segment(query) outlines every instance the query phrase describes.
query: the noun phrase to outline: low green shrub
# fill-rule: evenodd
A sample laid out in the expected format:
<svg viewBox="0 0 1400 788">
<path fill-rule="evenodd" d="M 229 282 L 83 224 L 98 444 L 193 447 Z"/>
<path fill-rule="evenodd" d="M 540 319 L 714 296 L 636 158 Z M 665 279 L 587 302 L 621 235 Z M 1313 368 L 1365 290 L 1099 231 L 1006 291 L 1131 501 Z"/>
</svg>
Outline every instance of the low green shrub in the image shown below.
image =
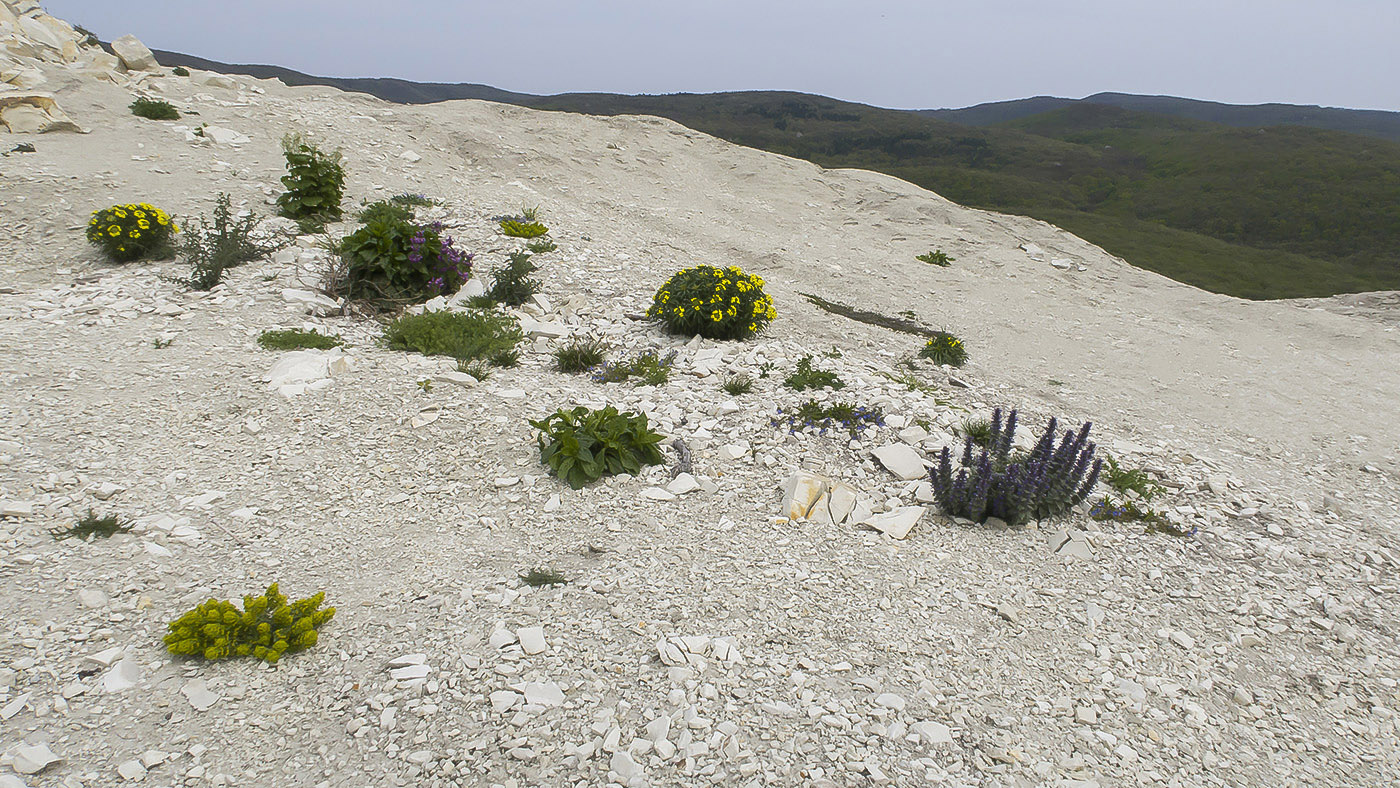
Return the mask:
<svg viewBox="0 0 1400 788">
<path fill-rule="evenodd" d="M 491 310 L 469 310 L 464 312 L 450 311 L 434 311 L 415 315 L 405 314 L 389 322 L 384 331 L 384 341 L 389 348 L 421 353 L 425 355 L 445 355 L 467 362 L 488 358 L 501 351 L 512 349 L 523 340 L 523 333 L 514 319 L 503 313 Z"/>
<path fill-rule="evenodd" d="M 184 238 L 177 246 L 177 254 L 186 259 L 192 269 L 189 277 L 174 279 L 179 283 L 196 290 L 209 291 L 220 282 L 225 271 L 242 263 L 264 257 L 275 251 L 276 247 L 256 241 L 251 237 L 258 220 L 252 213 L 238 219 L 232 213 L 229 194 L 222 193 L 217 197 L 212 222 L 200 218 L 186 225 Z"/>
<path fill-rule="evenodd" d="M 519 306 L 523 304 L 542 289 L 541 283 L 530 275 L 539 269 L 531 260 L 531 253 L 521 250 L 511 251 L 507 264 L 490 272 L 493 283 L 486 293 L 494 302 L 511 306 Z"/>
<path fill-rule="evenodd" d="M 95 538 L 109 538 L 118 533 L 128 533 L 134 525 L 129 521 L 115 514 L 99 515 L 93 510 L 89 508 L 85 516 L 81 518 L 73 525 L 63 530 L 53 533 L 53 537 L 57 540 L 76 538 L 83 541 L 88 541 Z"/>
<path fill-rule="evenodd" d="M 134 115 L 151 120 L 175 120 L 180 118 L 180 114 L 176 108 L 168 102 L 161 100 L 155 100 L 142 97 L 130 103 L 129 108 Z"/>
<path fill-rule="evenodd" d="M 396 201 L 386 200 L 366 204 L 361 208 L 356 217 L 358 221 L 365 224 L 382 219 L 406 223 L 411 223 L 414 218 L 414 213 L 411 207 Z"/>
<path fill-rule="evenodd" d="M 954 476 L 950 448 L 943 447 L 939 466 L 929 473 L 935 499 L 945 514 L 980 522 L 996 517 L 1013 526 L 1054 517 L 1083 502 L 1097 482 L 1103 463 L 1101 459 L 1095 459 L 1095 444 L 1087 440 L 1091 424 L 1085 423 L 1077 433 L 1066 431 L 1057 446 L 1057 420 L 1052 418 L 1035 447 L 1027 454 L 1013 456 L 1012 449 L 1018 414 L 1012 409 L 1004 423 L 1000 408 L 994 410 L 987 445 L 974 457 L 972 437 L 966 439 L 959 470 Z"/>
<path fill-rule="evenodd" d="M 327 350 L 342 345 L 343 341 L 340 337 L 320 334 L 314 330 L 286 329 L 288 330 L 270 330 L 262 332 L 258 338 L 258 344 L 266 350 L 285 351 L 303 349 L 314 349 Z"/>
<path fill-rule="evenodd" d="M 738 396 L 751 393 L 754 383 L 753 379 L 749 375 L 743 374 L 736 374 L 728 377 L 722 382 L 722 387 L 725 392 L 733 396 Z"/>
<path fill-rule="evenodd" d="M 165 212 L 147 203 L 118 205 L 93 212 L 86 231 L 87 240 L 96 245 L 110 258 L 118 262 L 127 262 L 139 259 L 164 259 L 173 252 L 172 238 L 180 229 Z"/>
<path fill-rule="evenodd" d="M 284 654 L 305 650 L 318 642 L 319 628 L 334 617 L 335 607 L 320 608 L 324 598 L 324 591 L 290 604 L 274 582 L 262 596 L 244 596 L 241 611 L 232 601 L 209 599 L 169 624 L 164 640 L 170 654 L 216 660 L 239 656 L 250 656 L 275 665 Z"/>
<path fill-rule="evenodd" d="M 593 338 L 582 339 L 576 338 L 568 344 L 555 349 L 556 368 L 562 372 L 575 374 L 587 371 L 604 363 L 608 350 L 607 345 L 600 340 Z"/>
<path fill-rule="evenodd" d="M 182 77 L 189 77 L 190 74 L 189 70 L 181 66 L 174 66 L 171 71 L 172 75 Z"/>
<path fill-rule="evenodd" d="M 423 194 L 410 194 L 406 193 L 391 197 L 389 202 L 408 207 L 428 207 L 440 204 L 438 200 L 427 196 Z"/>
<path fill-rule="evenodd" d="M 341 203 L 343 196 L 345 174 L 340 151 L 327 153 L 301 135 L 287 135 L 281 142 L 289 173 L 280 179 L 287 189 L 276 201 L 282 216 L 297 220 L 309 219 L 338 220 L 342 215 Z"/>
<path fill-rule="evenodd" d="M 840 428 L 845 430 L 853 440 L 862 431 L 872 426 L 884 426 L 884 414 L 880 408 L 867 408 L 847 402 L 824 404 L 814 400 L 809 400 L 793 409 L 778 408 L 778 417 L 772 420 L 773 426 L 785 426 L 791 434 L 803 430 L 813 430 L 822 435 L 833 429 Z"/>
<path fill-rule="evenodd" d="M 506 236 L 529 239 L 543 236 L 549 232 L 548 228 L 542 223 L 535 221 L 523 221 L 515 219 L 504 219 L 499 222 L 500 229 Z"/>
<path fill-rule="evenodd" d="M 445 234 L 443 224 L 416 225 L 393 215 L 394 208 L 387 203 L 380 203 L 386 208 L 376 209 L 370 221 L 340 240 L 333 249 L 343 260 L 344 277 L 332 288 L 339 294 L 349 298 L 382 303 L 422 302 L 438 295 L 454 294 L 471 275 L 473 256 L 457 249 L 451 236 Z"/>
<path fill-rule="evenodd" d="M 529 242 L 525 247 L 531 254 L 541 254 L 556 251 L 558 248 L 557 244 L 549 239 L 545 238 Z"/>
<path fill-rule="evenodd" d="M 525 584 L 532 587 L 538 587 L 567 584 L 569 582 L 565 575 L 551 568 L 534 568 L 525 574 L 520 576 L 520 580 Z"/>
<path fill-rule="evenodd" d="M 784 385 L 794 390 L 801 391 L 811 389 L 822 389 L 828 387 L 837 390 L 844 388 L 846 384 L 834 372 L 813 368 L 813 357 L 809 355 L 799 360 L 793 373 L 785 378 Z"/>
<path fill-rule="evenodd" d="M 754 335 L 768 325 L 776 316 L 772 300 L 764 291 L 764 280 L 756 275 L 749 275 L 734 265 L 723 269 L 707 265 L 701 265 L 677 272 L 656 292 L 647 314 L 649 318 L 660 320 L 671 333 L 702 336 L 714 339 L 743 339 Z"/>
<path fill-rule="evenodd" d="M 917 260 L 942 267 L 948 267 L 953 260 L 940 250 L 937 250 L 916 256 Z"/>
<path fill-rule="evenodd" d="M 1121 495 L 1126 495 L 1130 492 L 1147 502 L 1164 490 L 1148 474 L 1144 469 L 1131 469 L 1120 466 L 1114 457 L 1105 452 L 1105 467 L 1103 473 L 1104 482 Z"/>
<path fill-rule="evenodd" d="M 955 336 L 947 332 L 940 331 L 930 338 L 919 352 L 920 357 L 931 360 L 936 364 L 960 367 L 967 361 L 967 354 L 962 341 Z"/>
<path fill-rule="evenodd" d="M 648 350 L 640 353 L 629 360 L 613 363 L 604 362 L 593 369 L 592 377 L 596 382 L 605 383 L 623 382 L 636 377 L 635 385 L 662 385 L 668 382 L 670 371 L 674 363 L 675 351 L 662 356 L 655 350 Z"/>
<path fill-rule="evenodd" d="M 623 413 L 610 405 L 598 410 L 577 407 L 569 411 L 559 410 L 543 419 L 528 422 L 539 432 L 537 439 L 542 462 L 548 466 L 553 474 L 575 490 L 604 476 L 626 473 L 636 474 L 645 466 L 663 463 L 663 457 L 658 445 L 664 438 L 650 430 L 645 414 Z"/>
</svg>

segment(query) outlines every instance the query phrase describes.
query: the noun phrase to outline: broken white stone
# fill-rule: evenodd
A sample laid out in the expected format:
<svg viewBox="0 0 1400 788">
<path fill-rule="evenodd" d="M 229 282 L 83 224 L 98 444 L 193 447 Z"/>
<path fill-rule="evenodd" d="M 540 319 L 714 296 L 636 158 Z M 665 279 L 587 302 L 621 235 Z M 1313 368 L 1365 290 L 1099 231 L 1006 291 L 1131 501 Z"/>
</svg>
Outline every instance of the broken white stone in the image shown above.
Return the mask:
<svg viewBox="0 0 1400 788">
<path fill-rule="evenodd" d="M 869 516 L 859 523 L 873 528 L 896 539 L 903 539 L 907 537 L 911 529 L 926 512 L 923 506 L 909 506 L 898 508 L 886 513 Z"/>
<path fill-rule="evenodd" d="M 846 523 L 857 506 L 858 496 L 854 487 L 842 482 L 834 482 L 829 486 L 826 503 L 831 524 L 838 525 Z"/>
<path fill-rule="evenodd" d="M 502 713 L 509 710 L 523 701 L 522 695 L 516 692 L 507 690 L 491 692 L 489 698 L 494 712 L 498 713 Z"/>
<path fill-rule="evenodd" d="M 148 772 L 146 768 L 139 760 L 133 759 L 121 763 L 118 767 L 118 773 L 123 779 L 134 782 L 143 780 Z"/>
<path fill-rule="evenodd" d="M 204 126 L 203 131 L 203 136 L 219 146 L 228 146 L 239 145 L 251 141 L 250 137 L 234 130 L 216 126 Z"/>
<path fill-rule="evenodd" d="M 917 735 L 924 744 L 930 745 L 953 744 L 953 738 L 950 730 L 947 726 L 937 722 L 929 721 L 914 723 L 909 729 Z"/>
<path fill-rule="evenodd" d="M 11 517 L 15 518 L 32 516 L 34 509 L 34 503 L 29 501 L 4 500 L 0 502 L 0 516 Z"/>
<path fill-rule="evenodd" d="M 36 774 L 51 765 L 61 760 L 46 744 L 38 744 L 34 745 L 22 745 L 13 750 L 11 765 L 13 769 L 21 774 Z"/>
<path fill-rule="evenodd" d="M 523 318 L 518 321 L 521 329 L 528 337 L 537 337 L 560 338 L 568 335 L 569 330 L 563 323 L 538 321 L 530 318 Z"/>
<path fill-rule="evenodd" d="M 425 664 L 415 664 L 397 668 L 390 669 L 390 677 L 396 681 L 412 681 L 424 679 L 431 673 L 431 668 Z"/>
<path fill-rule="evenodd" d="M 885 468 L 898 477 L 905 480 L 911 480 L 925 477 L 927 473 L 921 456 L 918 451 L 905 443 L 887 445 L 873 450 L 872 454 Z"/>
<path fill-rule="evenodd" d="M 98 500 L 106 501 L 125 490 L 122 486 L 109 482 L 103 482 L 93 493 Z"/>
<path fill-rule="evenodd" d="M 700 489 L 701 485 L 693 475 L 684 472 L 677 475 L 666 487 L 667 491 L 677 496 L 687 494 L 696 490 Z"/>
<path fill-rule="evenodd" d="M 876 705 L 891 709 L 895 711 L 902 711 L 906 706 L 906 702 L 904 698 L 898 695 L 891 693 L 883 693 L 874 698 L 874 702 Z"/>
<path fill-rule="evenodd" d="M 0 708 L 0 721 L 8 720 L 21 712 L 27 704 L 33 693 L 26 692 L 12 700 L 4 706 Z"/>
<path fill-rule="evenodd" d="M 525 627 L 516 630 L 516 635 L 524 652 L 529 655 L 538 654 L 548 650 L 548 645 L 544 635 L 543 627 L 537 626 Z"/>
<path fill-rule="evenodd" d="M 786 478 L 783 484 L 784 495 L 781 514 L 791 520 L 807 519 L 827 489 L 828 483 L 823 477 L 804 471 L 800 471 Z"/>
<path fill-rule="evenodd" d="M 399 155 L 399 158 L 404 161 L 411 164 L 416 163 L 422 160 L 422 156 L 416 152 L 411 150 L 406 150 Z"/>
<path fill-rule="evenodd" d="M 627 751 L 617 751 L 610 757 L 609 768 L 624 782 L 629 782 L 634 778 L 641 776 L 643 772 L 642 766 L 636 762 Z"/>
<path fill-rule="evenodd" d="M 558 706 L 564 704 L 565 696 L 561 688 L 555 682 L 530 682 L 525 685 L 524 692 L 526 704 L 546 706 Z"/>
<path fill-rule="evenodd" d="M 181 692 L 196 711 L 202 712 L 208 710 L 222 697 L 218 694 L 209 689 L 205 680 L 201 679 L 196 679 L 187 682 L 181 687 Z"/>
<path fill-rule="evenodd" d="M 352 367 L 351 359 L 338 349 L 328 350 L 302 350 L 289 352 L 282 355 L 265 376 L 269 389 L 289 398 L 328 385 L 332 376 L 349 371 Z"/>
<path fill-rule="evenodd" d="M 111 42 L 112 50 L 127 69 L 135 71 L 153 71 L 159 69 L 159 65 L 150 49 L 133 35 L 125 35 Z"/>
<path fill-rule="evenodd" d="M 102 680 L 103 691 L 107 693 L 121 692 L 136 686 L 140 679 L 143 672 L 139 663 L 134 659 L 127 657 L 121 659 L 104 674 Z"/>
<path fill-rule="evenodd" d="M 718 451 L 719 458 L 726 461 L 734 461 L 742 458 L 748 455 L 750 450 L 748 444 L 732 443 L 721 446 Z"/>
<path fill-rule="evenodd" d="M 643 490 L 642 495 L 647 499 L 659 501 L 673 501 L 677 499 L 677 495 L 665 489 L 658 487 L 650 487 Z"/>
</svg>

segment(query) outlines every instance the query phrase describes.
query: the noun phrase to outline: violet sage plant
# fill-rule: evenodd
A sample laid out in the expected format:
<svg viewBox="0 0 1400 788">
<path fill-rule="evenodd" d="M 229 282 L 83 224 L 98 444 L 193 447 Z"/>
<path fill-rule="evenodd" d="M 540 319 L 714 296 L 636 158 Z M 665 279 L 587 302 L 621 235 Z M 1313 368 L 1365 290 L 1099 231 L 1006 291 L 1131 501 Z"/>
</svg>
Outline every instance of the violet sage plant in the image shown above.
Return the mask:
<svg viewBox="0 0 1400 788">
<path fill-rule="evenodd" d="M 934 497 L 945 513 L 979 522 L 995 517 L 1013 525 L 1056 516 L 1086 499 L 1097 482 L 1103 460 L 1094 458 L 1095 444 L 1087 439 L 1092 424 L 1085 422 L 1077 433 L 1067 430 L 1056 445 L 1057 421 L 1051 418 L 1044 433 L 1030 453 L 1013 457 L 1011 450 L 1018 415 L 1013 408 L 1003 423 L 1002 412 L 998 407 L 993 414 L 991 433 L 986 445 L 974 459 L 972 438 L 966 440 L 959 470 L 954 475 L 950 448 L 943 448 L 938 467 L 930 472 Z"/>
</svg>

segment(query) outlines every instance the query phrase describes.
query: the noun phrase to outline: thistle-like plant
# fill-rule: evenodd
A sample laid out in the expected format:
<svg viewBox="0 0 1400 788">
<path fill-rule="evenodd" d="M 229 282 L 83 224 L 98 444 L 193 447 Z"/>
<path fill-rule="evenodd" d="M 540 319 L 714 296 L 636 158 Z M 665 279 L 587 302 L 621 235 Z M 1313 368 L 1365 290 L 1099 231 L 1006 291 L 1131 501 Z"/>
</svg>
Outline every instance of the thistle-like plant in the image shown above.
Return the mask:
<svg viewBox="0 0 1400 788">
<path fill-rule="evenodd" d="M 946 446 L 941 453 L 939 466 L 930 473 L 935 498 L 945 513 L 979 522 L 995 517 L 1013 525 L 1020 525 L 1032 519 L 1046 519 L 1062 513 L 1085 499 L 1096 484 L 1102 467 L 1102 459 L 1095 459 L 1095 444 L 1087 439 L 1092 424 L 1085 422 L 1077 433 L 1067 431 L 1056 445 L 1057 420 L 1051 418 L 1043 435 L 1029 454 L 1013 457 L 1011 451 L 1018 416 L 1014 408 L 1004 421 L 999 408 L 994 410 L 988 444 L 974 458 L 972 437 L 966 440 L 959 471 L 953 474 L 951 452 Z"/>
</svg>

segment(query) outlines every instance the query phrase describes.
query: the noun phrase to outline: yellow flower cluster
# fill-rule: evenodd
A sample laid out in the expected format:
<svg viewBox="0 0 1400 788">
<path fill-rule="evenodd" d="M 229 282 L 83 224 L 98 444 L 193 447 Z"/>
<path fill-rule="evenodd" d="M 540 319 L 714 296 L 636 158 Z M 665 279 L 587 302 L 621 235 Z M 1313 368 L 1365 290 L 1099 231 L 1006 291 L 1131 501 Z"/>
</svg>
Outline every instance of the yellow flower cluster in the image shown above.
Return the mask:
<svg viewBox="0 0 1400 788">
<path fill-rule="evenodd" d="M 679 271 L 657 292 L 648 316 L 663 320 L 674 332 L 698 334 L 713 338 L 740 338 L 755 333 L 777 316 L 771 298 L 763 291 L 764 281 L 760 276 L 748 274 L 733 265 L 725 268 L 702 265 Z"/>
<path fill-rule="evenodd" d="M 133 203 L 114 206 L 94 212 L 90 219 L 86 235 L 88 240 L 103 247 L 108 254 L 119 261 L 136 259 L 166 244 L 173 233 L 179 233 L 179 228 L 166 212 L 147 203 Z"/>
</svg>

